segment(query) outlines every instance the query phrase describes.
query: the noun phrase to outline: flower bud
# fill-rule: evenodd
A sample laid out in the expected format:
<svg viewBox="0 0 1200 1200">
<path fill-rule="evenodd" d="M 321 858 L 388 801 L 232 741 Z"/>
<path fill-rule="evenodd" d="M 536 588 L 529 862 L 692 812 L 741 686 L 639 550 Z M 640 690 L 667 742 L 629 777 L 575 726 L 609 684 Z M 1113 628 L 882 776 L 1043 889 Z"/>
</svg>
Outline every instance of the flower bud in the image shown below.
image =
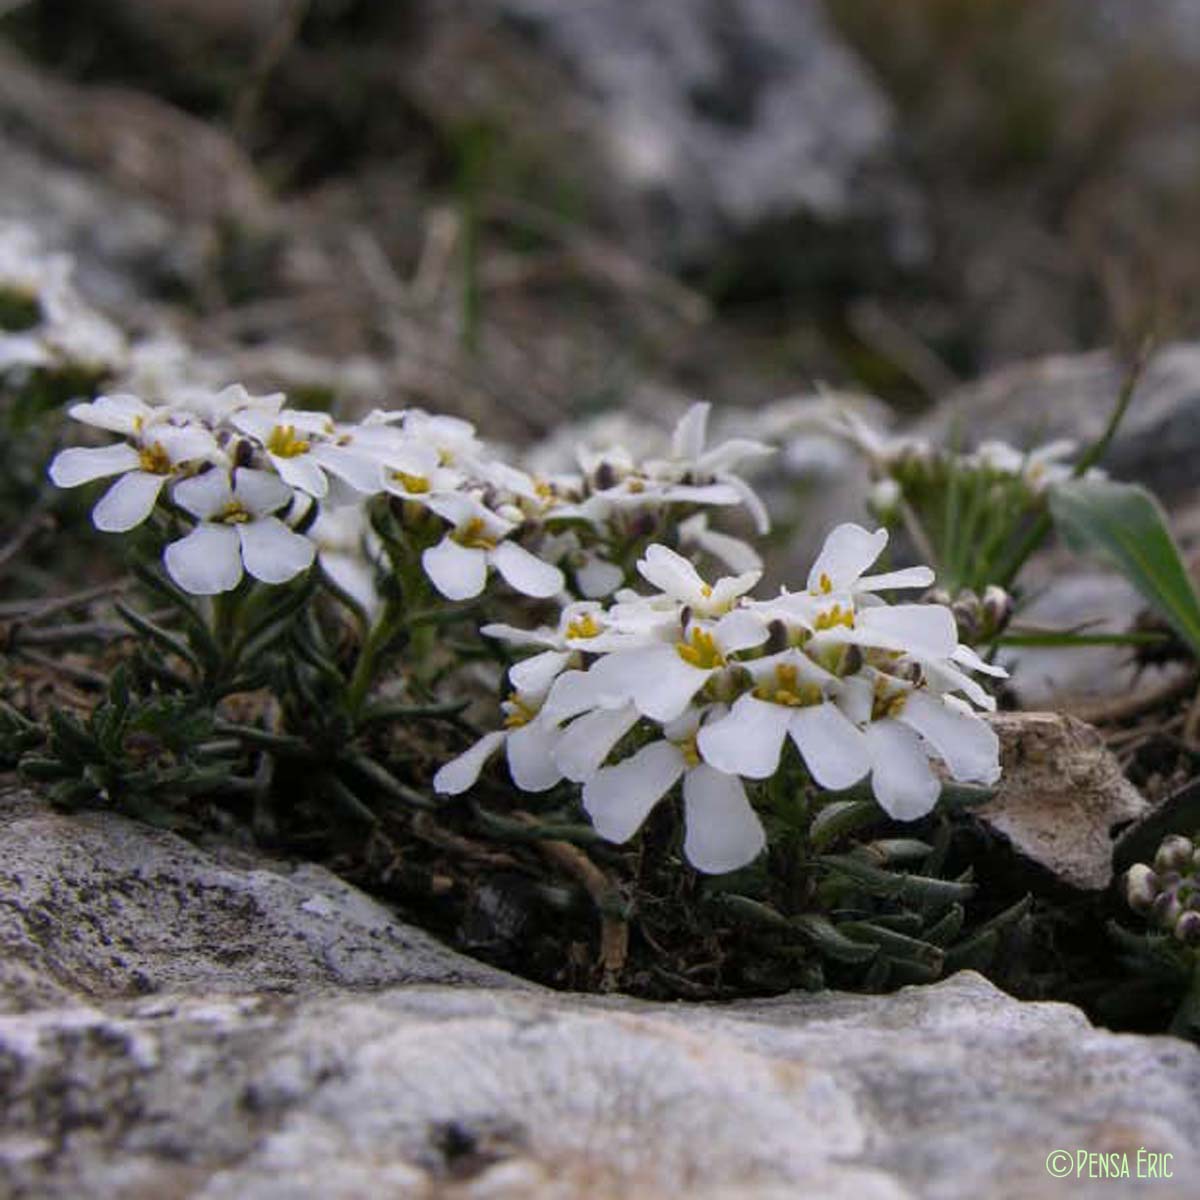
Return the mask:
<svg viewBox="0 0 1200 1200">
<path fill-rule="evenodd" d="M 1173 927 L 1183 910 L 1176 894 L 1172 891 L 1167 891 L 1159 894 L 1153 901 L 1152 910 L 1155 921 L 1163 928 L 1169 928 Z"/>
<path fill-rule="evenodd" d="M 1006 590 L 994 584 L 987 586 L 983 593 L 982 604 L 984 623 L 989 635 L 995 635 L 1003 631 L 1007 626 L 1012 614 L 1013 606 L 1012 598 Z"/>
<path fill-rule="evenodd" d="M 876 482 L 870 489 L 867 502 L 870 510 L 878 519 L 885 521 L 894 514 L 902 498 L 902 491 L 898 482 L 890 477 L 886 477 Z"/>
<path fill-rule="evenodd" d="M 960 638 L 967 643 L 973 642 L 982 631 L 982 611 L 979 597 L 970 589 L 963 589 L 955 599 L 951 607 L 958 629 Z"/>
<path fill-rule="evenodd" d="M 1194 911 L 1189 911 L 1182 913 L 1174 925 L 1174 935 L 1179 941 L 1189 946 L 1200 946 L 1200 912 Z"/>
<path fill-rule="evenodd" d="M 1155 869 L 1160 872 L 1190 870 L 1195 852 L 1195 847 L 1190 839 L 1179 835 L 1169 835 L 1160 845 L 1154 860 Z"/>
<path fill-rule="evenodd" d="M 1136 912 L 1144 913 L 1149 911 L 1159 893 L 1159 882 L 1153 871 L 1146 864 L 1136 864 L 1126 873 L 1124 885 L 1127 903 Z"/>
<path fill-rule="evenodd" d="M 952 598 L 946 590 L 941 588 L 934 588 L 927 592 L 923 598 L 924 602 L 931 604 L 949 607 L 952 602 Z"/>
</svg>

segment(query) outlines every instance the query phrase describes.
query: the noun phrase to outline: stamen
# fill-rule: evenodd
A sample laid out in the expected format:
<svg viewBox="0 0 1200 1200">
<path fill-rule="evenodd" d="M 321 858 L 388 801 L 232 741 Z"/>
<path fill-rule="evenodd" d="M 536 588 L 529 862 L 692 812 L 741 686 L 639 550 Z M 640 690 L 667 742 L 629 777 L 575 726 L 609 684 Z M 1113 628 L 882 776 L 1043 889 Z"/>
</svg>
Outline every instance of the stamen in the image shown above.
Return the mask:
<svg viewBox="0 0 1200 1200">
<path fill-rule="evenodd" d="M 495 549 L 497 544 L 496 540 L 487 534 L 485 521 L 480 517 L 473 517 L 452 535 L 454 540 L 466 548 L 490 550 Z"/>
<path fill-rule="evenodd" d="M 154 442 L 150 446 L 142 448 L 139 452 L 139 466 L 141 470 L 150 474 L 167 475 L 172 472 L 172 463 L 166 451 L 159 442 Z"/>
<path fill-rule="evenodd" d="M 417 474 L 412 474 L 402 471 L 394 470 L 390 473 L 392 478 L 403 486 L 406 492 L 417 495 L 427 494 L 431 489 L 431 484 L 427 477 Z"/>
<path fill-rule="evenodd" d="M 269 452 L 279 457 L 286 458 L 296 457 L 306 453 L 310 450 L 310 443 L 297 435 L 295 427 L 290 425 L 280 425 L 274 427 L 266 442 L 266 447 Z"/>
<path fill-rule="evenodd" d="M 841 604 L 835 603 L 832 608 L 819 614 L 814 621 L 814 626 L 817 631 L 824 631 L 841 625 L 852 629 L 855 625 L 854 614 L 852 608 L 842 609 Z"/>
<path fill-rule="evenodd" d="M 515 690 L 508 697 L 504 706 L 506 714 L 504 721 L 505 727 L 509 729 L 518 729 L 530 723 L 536 716 L 538 711 L 537 707 Z"/>
<path fill-rule="evenodd" d="M 602 626 L 591 613 L 587 613 L 575 619 L 568 624 L 565 635 L 568 639 L 572 638 L 579 639 L 589 639 L 598 636 L 602 630 Z"/>
<path fill-rule="evenodd" d="M 234 499 L 227 503 L 216 519 L 219 523 L 232 524 L 240 524 L 252 521 L 252 516 L 240 501 Z"/>
<path fill-rule="evenodd" d="M 725 665 L 725 659 L 712 634 L 700 628 L 692 630 L 690 640 L 676 642 L 676 650 L 682 660 L 702 670 L 715 670 Z"/>
</svg>

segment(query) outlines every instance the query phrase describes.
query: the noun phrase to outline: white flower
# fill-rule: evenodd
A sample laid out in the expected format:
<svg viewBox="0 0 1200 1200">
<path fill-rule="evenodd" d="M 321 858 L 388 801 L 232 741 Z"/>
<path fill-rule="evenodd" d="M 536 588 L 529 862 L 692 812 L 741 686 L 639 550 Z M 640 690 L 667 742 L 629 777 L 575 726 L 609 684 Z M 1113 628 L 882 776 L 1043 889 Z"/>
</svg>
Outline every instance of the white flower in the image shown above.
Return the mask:
<svg viewBox="0 0 1200 1200">
<path fill-rule="evenodd" d="M 169 574 L 181 588 L 193 594 L 212 595 L 232 590 L 240 583 L 244 570 L 263 583 L 283 583 L 310 567 L 315 555 L 315 542 L 289 529 L 275 514 L 293 501 L 294 493 L 280 478 L 263 471 L 240 467 L 232 473 L 220 468 L 181 482 L 173 489 L 174 502 L 200 520 L 190 534 L 166 547 L 164 561 Z"/>
<path fill-rule="evenodd" d="M 382 604 L 375 585 L 376 568 L 373 559 L 379 552 L 378 538 L 370 528 L 364 507 L 360 504 L 330 509 L 322 508 L 307 534 L 314 541 L 321 566 L 334 583 L 356 600 L 369 615 L 377 613 Z"/>
<path fill-rule="evenodd" d="M 841 688 L 840 681 L 794 649 L 745 664 L 755 682 L 754 689 L 738 698 L 725 718 L 706 726 L 699 734 L 699 748 L 707 762 L 729 773 L 756 779 L 770 778 L 778 770 L 784 739 L 790 735 L 817 784 L 836 791 L 857 783 L 869 770 L 867 747 L 862 733 L 833 702 Z"/>
<path fill-rule="evenodd" d="M 765 832 L 737 776 L 718 770 L 701 759 L 695 737 L 701 714 L 691 711 L 663 729 L 664 739 L 651 742 L 620 763 L 597 770 L 583 786 L 583 804 L 600 836 L 617 843 L 625 842 L 637 832 L 655 804 L 682 778 L 685 821 L 684 855 L 695 868 L 706 873 L 723 873 L 742 867 L 754 859 L 765 847 Z"/>
<path fill-rule="evenodd" d="M 489 568 L 494 568 L 515 590 L 536 598 L 547 598 L 561 592 L 565 582 L 559 569 L 544 562 L 507 537 L 516 529 L 515 524 L 501 518 L 473 497 L 456 494 L 429 499 L 428 506 L 453 525 L 439 544 L 424 551 L 422 561 L 425 572 L 440 593 L 450 600 L 466 600 L 481 594 L 486 584 Z"/>
<path fill-rule="evenodd" d="M 955 697 L 866 669 L 861 677 L 846 681 L 838 701 L 843 709 L 863 730 L 870 762 L 872 790 L 881 807 L 896 820 L 915 820 L 931 811 L 941 791 L 941 781 L 930 766 L 930 752 L 942 759 L 952 779 L 989 785 L 1000 777 L 999 744 L 995 731 L 963 702 Z"/>
<path fill-rule="evenodd" d="M 70 413 L 78 419 L 113 431 L 128 433 L 134 441 L 93 448 L 69 448 L 59 452 L 51 463 L 48 474 L 58 487 L 71 488 L 102 478 L 120 475 L 93 510 L 93 524 L 102 531 L 124 532 L 142 523 L 151 513 L 166 482 L 183 474 L 189 468 L 219 456 L 216 440 L 207 430 L 194 426 L 169 424 L 133 397 L 114 396 L 75 406 Z"/>
<path fill-rule="evenodd" d="M 562 775 L 553 758 L 553 750 L 560 735 L 555 726 L 539 718 L 540 696 L 518 692 L 512 693 L 503 706 L 507 728 L 486 734 L 463 753 L 440 768 L 433 778 L 434 790 L 441 794 L 458 795 L 473 787 L 486 762 L 504 746 L 512 779 L 523 791 L 538 792 L 548 790 L 561 780 Z"/>
<path fill-rule="evenodd" d="M 649 547 L 637 565 L 640 574 L 667 596 L 682 605 L 686 605 L 694 615 L 704 617 L 718 616 L 730 611 L 741 597 L 755 586 L 761 577 L 761 569 L 754 569 L 738 576 L 721 578 L 714 586 L 706 583 L 689 561 L 677 553 L 664 546 L 655 544 Z"/>
<path fill-rule="evenodd" d="M 742 574 L 756 573 L 761 576 L 763 565 L 761 557 L 750 545 L 741 539 L 709 528 L 709 515 L 701 511 L 680 523 L 678 529 L 680 544 L 685 547 L 693 546 L 715 558 L 732 571 Z"/>
<path fill-rule="evenodd" d="M 325 499 L 331 490 L 327 472 L 341 480 L 357 493 L 370 496 L 384 489 L 383 469 L 369 452 L 354 445 L 356 429 L 351 426 L 337 426 L 326 413 L 312 411 L 284 409 L 274 412 L 246 407 L 232 414 L 229 422 L 242 433 L 255 439 L 279 476 L 290 486 L 318 499 Z"/>
</svg>

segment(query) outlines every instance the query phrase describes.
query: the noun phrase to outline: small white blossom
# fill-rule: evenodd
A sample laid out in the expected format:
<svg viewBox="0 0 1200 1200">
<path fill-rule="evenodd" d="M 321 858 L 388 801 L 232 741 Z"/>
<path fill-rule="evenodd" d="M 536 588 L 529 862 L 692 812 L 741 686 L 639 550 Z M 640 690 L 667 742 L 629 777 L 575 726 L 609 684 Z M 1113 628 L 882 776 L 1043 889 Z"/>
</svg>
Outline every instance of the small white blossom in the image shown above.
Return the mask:
<svg viewBox="0 0 1200 1200">
<path fill-rule="evenodd" d="M 163 560 L 170 575 L 182 589 L 196 595 L 211 595 L 230 591 L 240 583 L 244 570 L 263 583 L 284 583 L 310 567 L 315 555 L 315 542 L 289 529 L 276 514 L 293 503 L 294 491 L 279 478 L 266 472 L 240 467 L 231 472 L 218 468 L 175 485 L 173 501 L 199 520 L 193 531 L 167 546 Z"/>
</svg>

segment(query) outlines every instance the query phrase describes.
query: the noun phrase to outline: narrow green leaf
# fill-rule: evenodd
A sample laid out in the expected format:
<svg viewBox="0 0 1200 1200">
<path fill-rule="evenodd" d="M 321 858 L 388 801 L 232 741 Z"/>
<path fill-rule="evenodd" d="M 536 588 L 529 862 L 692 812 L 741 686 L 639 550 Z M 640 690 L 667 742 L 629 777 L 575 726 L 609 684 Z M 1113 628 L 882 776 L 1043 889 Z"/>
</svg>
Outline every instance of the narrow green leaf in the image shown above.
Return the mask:
<svg viewBox="0 0 1200 1200">
<path fill-rule="evenodd" d="M 1049 502 L 1057 527 L 1075 549 L 1096 551 L 1113 563 L 1200 657 L 1200 602 L 1169 531 L 1164 512 L 1155 497 L 1142 486 L 1104 480 L 1077 479 L 1052 489 Z"/>
</svg>

